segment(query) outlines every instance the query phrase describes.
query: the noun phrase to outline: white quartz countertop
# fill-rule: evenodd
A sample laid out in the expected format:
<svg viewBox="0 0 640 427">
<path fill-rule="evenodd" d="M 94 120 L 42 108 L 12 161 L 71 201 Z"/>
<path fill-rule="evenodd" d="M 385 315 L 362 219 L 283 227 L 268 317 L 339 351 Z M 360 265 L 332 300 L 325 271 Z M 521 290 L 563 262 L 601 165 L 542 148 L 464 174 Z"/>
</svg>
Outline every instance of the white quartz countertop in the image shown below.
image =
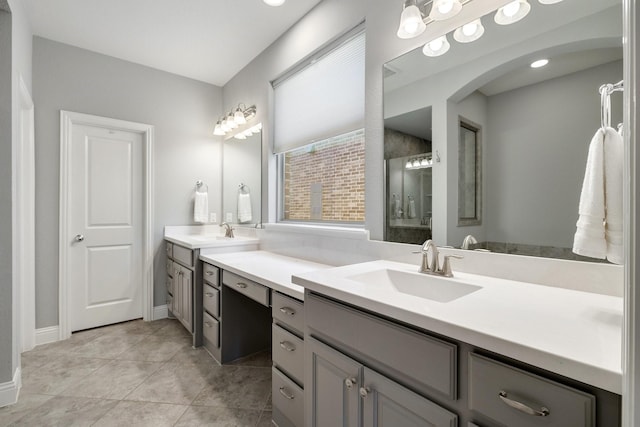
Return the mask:
<svg viewBox="0 0 640 427">
<path fill-rule="evenodd" d="M 294 274 L 293 283 L 308 289 L 402 322 L 408 323 L 547 370 L 618 394 L 622 394 L 622 344 L 623 298 L 457 272 L 455 279 L 481 287 L 481 289 L 449 302 L 444 303 L 405 294 L 374 284 L 366 284 L 348 277 L 378 270 L 392 269 L 415 273 L 418 266 L 388 261 L 375 261 L 359 264 Z"/>
<path fill-rule="evenodd" d="M 292 275 L 330 268 L 332 266 L 280 255 L 266 251 L 247 251 L 221 254 L 201 255 L 199 259 L 262 284 L 272 289 L 300 300 L 304 300 L 304 288 L 291 282 Z"/>
<path fill-rule="evenodd" d="M 222 235 L 216 234 L 199 234 L 177 233 L 165 233 L 164 239 L 187 248 L 193 249 L 222 247 L 229 248 L 259 244 L 259 239 L 254 237 L 237 236 L 233 238 L 226 238 Z"/>
</svg>

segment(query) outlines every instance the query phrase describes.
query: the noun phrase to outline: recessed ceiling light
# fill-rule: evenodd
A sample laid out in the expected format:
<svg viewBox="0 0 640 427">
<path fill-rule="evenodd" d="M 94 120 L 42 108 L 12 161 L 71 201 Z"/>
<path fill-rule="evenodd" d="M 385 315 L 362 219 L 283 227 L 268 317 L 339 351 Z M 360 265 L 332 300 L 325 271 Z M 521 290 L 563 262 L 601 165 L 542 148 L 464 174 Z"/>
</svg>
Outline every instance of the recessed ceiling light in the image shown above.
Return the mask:
<svg viewBox="0 0 640 427">
<path fill-rule="evenodd" d="M 285 0 L 263 0 L 264 3 L 270 6 L 280 6 L 285 3 Z"/>
<path fill-rule="evenodd" d="M 547 59 L 542 59 L 535 61 L 530 64 L 531 68 L 540 68 L 546 66 L 549 62 L 549 60 Z"/>
</svg>

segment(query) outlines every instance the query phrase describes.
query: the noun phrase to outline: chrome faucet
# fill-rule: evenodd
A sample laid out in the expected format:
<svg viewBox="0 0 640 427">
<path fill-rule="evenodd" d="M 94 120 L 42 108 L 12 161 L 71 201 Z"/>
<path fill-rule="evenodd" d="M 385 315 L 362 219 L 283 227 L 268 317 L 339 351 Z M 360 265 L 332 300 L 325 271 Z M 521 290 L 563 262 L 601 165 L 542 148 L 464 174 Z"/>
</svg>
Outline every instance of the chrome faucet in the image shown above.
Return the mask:
<svg viewBox="0 0 640 427">
<path fill-rule="evenodd" d="M 233 232 L 234 228 L 228 223 L 226 222 L 224 222 L 220 224 L 220 227 L 226 226 L 225 233 L 225 237 L 228 238 L 234 238 L 234 234 Z"/>
<path fill-rule="evenodd" d="M 437 246 L 430 238 L 423 244 L 421 252 L 422 254 L 422 261 L 418 272 L 422 273 L 442 276 L 447 277 L 453 277 L 453 273 L 451 267 L 450 258 L 462 259 L 464 257 L 457 255 L 445 255 L 442 268 L 439 267 L 439 252 Z M 432 253 L 431 263 L 429 265 L 429 259 L 428 257 L 430 249 Z"/>
<path fill-rule="evenodd" d="M 476 244 L 478 243 L 477 239 L 472 235 L 467 235 L 464 239 L 462 244 L 461 249 L 469 250 L 471 247 L 471 245 Z"/>
</svg>

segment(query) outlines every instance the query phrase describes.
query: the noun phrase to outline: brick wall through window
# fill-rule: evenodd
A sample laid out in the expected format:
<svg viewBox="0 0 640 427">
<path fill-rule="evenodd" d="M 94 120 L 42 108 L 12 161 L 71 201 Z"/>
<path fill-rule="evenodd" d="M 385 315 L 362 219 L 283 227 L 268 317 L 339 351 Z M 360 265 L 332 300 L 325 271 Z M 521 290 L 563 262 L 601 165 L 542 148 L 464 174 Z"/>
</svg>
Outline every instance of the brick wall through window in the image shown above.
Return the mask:
<svg viewBox="0 0 640 427">
<path fill-rule="evenodd" d="M 337 222 L 365 222 L 365 148 L 364 130 L 361 129 L 284 153 L 284 220 L 322 221 Z"/>
</svg>

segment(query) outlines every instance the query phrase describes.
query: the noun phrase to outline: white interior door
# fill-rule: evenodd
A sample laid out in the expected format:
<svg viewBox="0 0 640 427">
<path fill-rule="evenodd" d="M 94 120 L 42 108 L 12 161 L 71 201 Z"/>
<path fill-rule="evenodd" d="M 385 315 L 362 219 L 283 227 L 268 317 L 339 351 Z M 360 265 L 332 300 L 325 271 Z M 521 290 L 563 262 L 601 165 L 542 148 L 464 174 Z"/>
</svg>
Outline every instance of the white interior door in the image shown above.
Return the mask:
<svg viewBox="0 0 640 427">
<path fill-rule="evenodd" d="M 143 233 L 142 208 L 143 141 L 141 133 L 132 132 L 73 123 L 70 153 L 70 177 L 68 244 L 68 279 L 70 332 L 143 317 L 143 286 L 142 279 L 143 257 L 142 237 Z"/>
</svg>

